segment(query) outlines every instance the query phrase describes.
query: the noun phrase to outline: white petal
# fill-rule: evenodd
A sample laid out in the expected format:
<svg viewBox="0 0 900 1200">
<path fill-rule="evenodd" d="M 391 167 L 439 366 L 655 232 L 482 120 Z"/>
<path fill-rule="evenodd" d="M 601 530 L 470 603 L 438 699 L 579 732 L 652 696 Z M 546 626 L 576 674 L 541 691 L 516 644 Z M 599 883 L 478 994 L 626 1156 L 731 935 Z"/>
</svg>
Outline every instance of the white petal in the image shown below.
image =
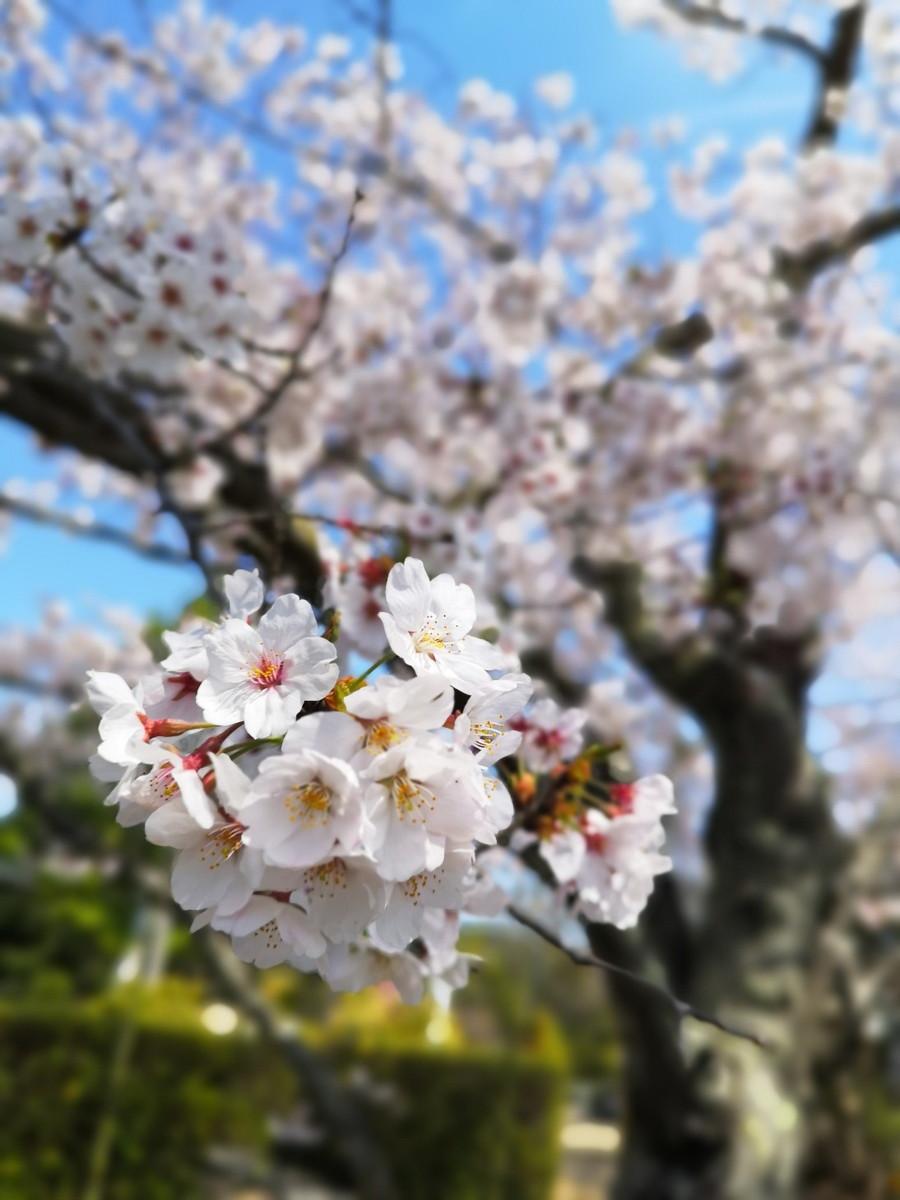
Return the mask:
<svg viewBox="0 0 900 1200">
<path fill-rule="evenodd" d="M 241 619 L 249 616 L 258 611 L 264 601 L 264 587 L 257 569 L 250 571 L 242 569 L 224 577 L 223 586 L 228 603 L 230 616 Z"/>
<path fill-rule="evenodd" d="M 337 681 L 339 670 L 336 660 L 336 647 L 321 637 L 305 637 L 292 646 L 285 662 L 285 682 L 299 691 L 304 700 L 320 699 L 327 695 Z"/>
<path fill-rule="evenodd" d="M 237 865 L 233 859 L 222 861 L 215 844 L 206 842 L 199 846 L 181 851 L 175 861 L 171 881 L 173 898 L 182 909 L 202 909 L 217 905 L 227 891 L 237 872 Z"/>
<path fill-rule="evenodd" d="M 116 705 L 128 706 L 134 709 L 136 705 L 134 695 L 123 678 L 117 674 L 92 670 L 87 672 L 88 681 L 85 688 L 88 700 L 96 712 L 101 716 Z"/>
<path fill-rule="evenodd" d="M 391 614 L 383 612 L 379 614 L 389 646 L 396 655 L 409 665 L 414 665 L 414 658 L 416 654 L 412 640 L 408 632 L 400 626 Z"/>
<path fill-rule="evenodd" d="M 230 618 L 205 638 L 210 675 L 220 680 L 234 683 L 247 679 L 250 668 L 255 665 L 264 652 L 264 645 L 258 632 L 241 620 Z"/>
<path fill-rule="evenodd" d="M 187 811 L 202 828 L 207 829 L 212 827 L 216 819 L 217 811 L 214 804 L 206 792 L 202 781 L 196 771 L 173 769 L 172 775 L 179 788 L 182 800 Z"/>
<path fill-rule="evenodd" d="M 476 605 L 473 590 L 467 585 L 457 583 L 449 574 L 441 574 L 431 581 L 431 609 L 452 629 L 454 640 L 458 640 L 467 634 L 476 621 Z"/>
<path fill-rule="evenodd" d="M 277 917 L 278 928 L 286 942 L 296 951 L 302 954 L 318 957 L 326 951 L 326 941 L 307 916 L 291 905 L 285 904 L 280 907 Z"/>
<path fill-rule="evenodd" d="M 279 735 L 285 733 L 303 701 L 293 693 L 283 696 L 279 688 L 266 688 L 257 691 L 246 703 L 242 715 L 247 731 L 252 738 L 261 738 Z"/>
<path fill-rule="evenodd" d="M 573 829 L 553 834 L 550 838 L 541 841 L 539 849 L 540 854 L 550 866 L 559 882 L 564 883 L 571 881 L 577 875 L 585 856 L 585 841 L 582 835 Z"/>
<path fill-rule="evenodd" d="M 364 731 L 356 720 L 344 713 L 334 712 L 309 713 L 292 725 L 286 734 L 282 749 L 285 754 L 292 754 L 301 750 L 310 749 L 331 757 L 348 760 L 360 749 L 363 741 Z"/>
<path fill-rule="evenodd" d="M 388 833 L 378 853 L 377 860 L 378 874 L 387 881 L 403 881 L 425 870 L 433 869 L 441 863 L 444 853 L 444 839 L 430 836 L 422 826 L 394 819 L 391 823 Z"/>
<path fill-rule="evenodd" d="M 204 833 L 195 820 L 187 811 L 180 799 L 174 799 L 165 803 L 148 817 L 145 826 L 145 833 L 147 840 L 154 844 L 182 849 L 196 844 L 204 838 Z"/>
<path fill-rule="evenodd" d="M 214 769 L 217 793 L 228 811 L 236 815 L 247 802 L 250 785 L 250 780 L 228 754 L 210 754 L 209 759 Z"/>
<path fill-rule="evenodd" d="M 294 644 L 302 639 L 315 636 L 317 632 L 317 625 L 314 613 L 308 602 L 293 594 L 278 597 L 264 616 L 260 619 L 258 627 L 259 633 L 265 645 L 271 649 L 286 653 Z"/>
<path fill-rule="evenodd" d="M 391 614 L 400 628 L 406 631 L 415 631 L 422 625 L 429 610 L 431 599 L 431 586 L 423 564 L 419 559 L 407 557 L 404 563 L 395 565 L 390 571 L 386 584 L 386 601 Z"/>
</svg>

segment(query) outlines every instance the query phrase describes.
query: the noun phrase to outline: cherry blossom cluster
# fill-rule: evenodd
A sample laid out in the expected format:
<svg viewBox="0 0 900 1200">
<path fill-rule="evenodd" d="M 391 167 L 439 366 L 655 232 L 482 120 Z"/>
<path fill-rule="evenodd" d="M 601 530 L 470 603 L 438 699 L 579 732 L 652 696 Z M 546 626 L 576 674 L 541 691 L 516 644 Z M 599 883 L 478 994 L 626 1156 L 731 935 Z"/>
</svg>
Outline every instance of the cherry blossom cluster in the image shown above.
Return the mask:
<svg viewBox="0 0 900 1200">
<path fill-rule="evenodd" d="M 234 253 L 225 230 L 201 226 L 158 211 L 121 171 L 90 172 L 87 163 L 51 147 L 41 147 L 30 165 L 34 177 L 28 190 L 7 196 L 0 215 L 0 272 L 39 300 L 53 320 L 57 334 L 75 363 L 97 376 L 117 376 L 120 372 L 166 379 L 178 373 L 184 353 L 241 359 L 243 341 L 252 333 L 252 316 L 241 293 L 241 263 Z"/>
<path fill-rule="evenodd" d="M 158 671 L 131 688 L 119 674 L 90 672 L 88 695 L 101 720 L 94 774 L 115 784 L 109 796 L 123 826 L 143 824 L 148 841 L 176 849 L 171 888 L 176 904 L 197 914 L 193 924 L 227 932 L 242 960 L 264 967 L 284 962 L 319 974 L 338 990 L 389 977 L 406 997 L 416 999 L 429 976 L 449 986 L 464 981 L 468 960 L 454 951 L 459 918 L 470 897 L 481 912 L 489 889 L 477 867 L 478 849 L 494 846 L 515 819 L 515 804 L 496 765 L 514 760 L 511 779 L 521 800 L 534 793 L 539 773 L 565 778 L 565 763 L 578 755 L 586 713 L 561 711 L 547 699 L 526 710 L 533 687 L 527 675 L 508 669 L 508 655 L 477 634 L 474 593 L 444 573 L 430 580 L 420 559 L 408 558 L 387 573 L 381 623 L 389 651 L 366 671 L 340 677 L 335 644 L 321 633 L 312 607 L 295 595 L 279 595 L 268 608 L 258 571 L 239 570 L 223 581 L 229 610 L 223 620 L 164 634 L 169 652 Z M 649 781 L 639 785 L 632 805 L 627 786 L 614 790 L 616 813 L 584 810 L 581 862 L 575 863 L 571 831 L 560 823 L 561 803 L 539 821 L 549 833 L 541 848 L 566 890 L 576 880 L 580 910 L 592 918 L 625 925 L 646 903 L 649 875 L 669 864 L 641 853 L 660 844 L 645 828 L 648 815 L 674 811 Z M 388 659 L 404 666 L 407 678 L 374 671 Z M 572 873 L 560 870 L 565 840 Z"/>
<path fill-rule="evenodd" d="M 143 823 L 148 840 L 177 849 L 171 887 L 176 903 L 198 913 L 194 924 L 229 932 L 240 957 L 263 967 L 283 962 L 318 972 L 337 989 L 389 976 L 410 999 L 420 994 L 426 974 L 462 981 L 466 960 L 450 953 L 467 890 L 476 885 L 475 848 L 493 845 L 514 816 L 512 799 L 492 765 L 517 750 L 523 734 L 510 726 L 532 693 L 528 676 L 505 671 L 504 653 L 472 633 L 476 611 L 472 591 L 443 574 L 430 581 L 420 560 L 408 559 L 389 572 L 381 621 L 392 653 L 413 675 L 340 676 L 335 645 L 320 634 L 311 605 L 294 595 L 281 595 L 260 615 L 265 593 L 257 572 L 239 571 L 224 580 L 229 614 L 218 624 L 165 634 L 169 650 L 160 673 L 145 678 L 132 690 L 118 674 L 91 672 L 88 694 L 101 719 L 95 774 L 116 782 L 110 797 L 124 826 Z"/>
<path fill-rule="evenodd" d="M 675 813 L 672 784 L 666 776 L 649 776 L 633 784 L 611 784 L 603 802 L 587 807 L 563 801 L 543 824 L 538 850 L 573 903 L 574 910 L 592 921 L 611 924 L 621 929 L 634 927 L 652 892 L 655 877 L 671 869 L 671 860 L 659 852 L 665 841 L 662 817 Z"/>
</svg>

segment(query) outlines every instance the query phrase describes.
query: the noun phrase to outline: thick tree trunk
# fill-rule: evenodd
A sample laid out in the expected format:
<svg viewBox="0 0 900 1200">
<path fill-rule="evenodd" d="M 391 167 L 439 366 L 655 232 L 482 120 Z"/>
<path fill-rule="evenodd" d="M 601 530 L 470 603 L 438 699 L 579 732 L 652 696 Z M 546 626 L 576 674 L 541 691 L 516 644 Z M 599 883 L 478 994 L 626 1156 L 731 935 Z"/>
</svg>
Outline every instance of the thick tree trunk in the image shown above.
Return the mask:
<svg viewBox="0 0 900 1200">
<path fill-rule="evenodd" d="M 846 853 L 832 821 L 824 781 L 805 750 L 803 695 L 780 670 L 744 658 L 723 691 L 698 695 L 695 711 L 704 723 L 716 760 L 716 796 L 706 836 L 710 875 L 702 916 L 688 943 L 673 946 L 670 928 L 662 933 L 672 987 L 699 1008 L 764 1038 L 766 1050 L 687 1020 L 680 1025 L 648 996 L 639 999 L 627 983 L 615 985 L 627 1048 L 625 1141 L 614 1200 L 793 1200 L 803 1194 L 802 1179 L 818 1102 L 816 1074 L 829 998 L 821 986 L 823 934 L 833 915 Z M 651 934 L 661 915 L 671 924 L 668 898 L 662 895 L 647 925 Z M 591 930 L 597 950 L 611 953 L 610 934 Z"/>
</svg>

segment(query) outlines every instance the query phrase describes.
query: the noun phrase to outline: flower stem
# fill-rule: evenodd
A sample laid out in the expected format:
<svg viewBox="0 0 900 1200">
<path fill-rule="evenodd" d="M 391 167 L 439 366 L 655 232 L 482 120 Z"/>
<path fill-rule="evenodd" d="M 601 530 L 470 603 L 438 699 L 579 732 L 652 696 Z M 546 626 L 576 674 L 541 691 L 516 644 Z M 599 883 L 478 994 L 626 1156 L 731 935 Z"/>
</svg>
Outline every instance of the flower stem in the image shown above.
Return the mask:
<svg viewBox="0 0 900 1200">
<path fill-rule="evenodd" d="M 379 667 L 385 665 L 396 657 L 395 653 L 389 650 L 382 656 L 374 662 L 361 674 L 355 679 L 358 684 L 363 681 L 375 671 Z"/>
<path fill-rule="evenodd" d="M 280 746 L 283 741 L 283 736 L 271 737 L 254 739 L 226 748 L 224 752 L 230 755 L 233 759 L 237 758 L 246 753 L 266 745 L 273 745 Z"/>
</svg>

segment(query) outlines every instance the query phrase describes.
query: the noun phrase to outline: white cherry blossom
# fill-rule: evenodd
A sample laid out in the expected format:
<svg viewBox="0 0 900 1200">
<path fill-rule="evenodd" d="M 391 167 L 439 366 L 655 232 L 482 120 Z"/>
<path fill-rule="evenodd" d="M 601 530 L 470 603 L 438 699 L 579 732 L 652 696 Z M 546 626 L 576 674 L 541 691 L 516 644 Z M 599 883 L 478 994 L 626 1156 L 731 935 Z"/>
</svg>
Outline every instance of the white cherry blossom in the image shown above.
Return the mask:
<svg viewBox="0 0 900 1200">
<path fill-rule="evenodd" d="M 383 945 L 401 949 L 408 945 L 422 930 L 427 912 L 431 909 L 457 909 L 462 907 L 465 891 L 465 882 L 473 862 L 473 853 L 470 847 L 447 846 L 442 864 L 433 870 L 420 872 L 405 880 L 392 883 L 384 910 L 374 922 L 374 930 Z"/>
<path fill-rule="evenodd" d="M 319 699 L 328 693 L 338 678 L 335 647 L 318 635 L 315 617 L 309 604 L 293 595 L 278 598 L 260 620 L 256 629 L 236 618 L 230 618 L 205 638 L 208 660 L 208 673 L 198 690 L 197 699 L 207 719 L 220 724 L 243 722 L 252 737 L 266 737 L 285 733 L 305 701 Z"/>
<path fill-rule="evenodd" d="M 358 776 L 346 762 L 311 750 L 298 750 L 266 759 L 261 765 L 242 813 L 246 829 L 246 844 L 263 851 L 268 862 L 280 867 L 307 868 L 339 854 L 353 854 L 360 846 L 368 830 Z"/>
<path fill-rule="evenodd" d="M 454 723 L 454 734 L 462 744 L 475 750 L 479 761 L 486 766 L 516 752 L 522 741 L 522 731 L 508 727 L 510 720 L 516 718 L 530 699 L 532 688 L 531 678 L 522 674 L 508 674 L 486 684 L 483 689 L 471 696 Z"/>
<path fill-rule="evenodd" d="M 438 673 L 462 691 L 471 694 L 487 684 L 490 678 L 488 671 L 504 666 L 504 658 L 500 651 L 485 640 L 470 634 L 476 620 L 475 596 L 469 586 L 457 583 L 448 575 L 439 575 L 430 581 L 421 560 L 408 557 L 403 563 L 395 565 L 388 577 L 386 588 L 387 611 L 381 617 L 390 648 L 419 675 Z"/>
<path fill-rule="evenodd" d="M 247 800 L 250 781 L 226 754 L 211 754 L 210 758 L 218 803 L 211 827 L 200 827 L 179 796 L 172 798 L 152 813 L 145 824 L 145 832 L 149 842 L 178 848 L 172 874 L 172 894 L 177 904 L 186 909 L 204 909 L 214 907 L 219 915 L 226 915 L 244 907 L 262 881 L 264 864 L 261 852 L 244 847 L 242 843 L 244 828 L 239 816 Z"/>
<path fill-rule="evenodd" d="M 526 764 L 535 771 L 544 772 L 575 756 L 580 749 L 583 741 L 583 730 L 588 717 L 586 712 L 576 708 L 562 709 L 553 699 L 545 698 L 536 702 L 526 714 L 514 723 L 522 732 L 521 754 Z"/>
</svg>

